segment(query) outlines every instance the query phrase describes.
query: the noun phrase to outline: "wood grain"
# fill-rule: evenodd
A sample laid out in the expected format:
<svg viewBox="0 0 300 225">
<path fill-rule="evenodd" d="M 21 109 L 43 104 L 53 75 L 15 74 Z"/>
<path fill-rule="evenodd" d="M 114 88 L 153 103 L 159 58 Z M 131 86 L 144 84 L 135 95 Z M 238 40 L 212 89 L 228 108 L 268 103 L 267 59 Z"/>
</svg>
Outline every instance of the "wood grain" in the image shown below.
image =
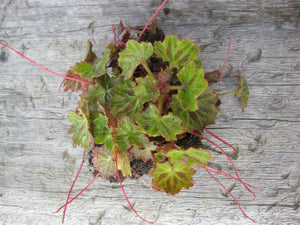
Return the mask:
<svg viewBox="0 0 300 225">
<path fill-rule="evenodd" d="M 188 0 L 169 1 L 166 6 L 170 13 L 159 12 L 159 26 L 168 34 L 176 34 L 181 38 L 190 38 L 200 46 L 200 58 L 203 62 L 206 71 L 220 69 L 226 54 L 230 36 L 233 40 L 230 55 L 225 70 L 221 92 L 233 90 L 237 81 L 231 74 L 239 70 L 248 81 L 251 94 L 247 109 L 242 113 L 237 99 L 229 97 L 223 100 L 217 124 L 208 128 L 213 132 L 239 149 L 239 155 L 234 161 L 244 181 L 259 187 L 256 200 L 251 201 L 252 196 L 238 183 L 231 192 L 237 197 L 246 213 L 260 224 L 298 224 L 300 220 L 299 214 L 300 158 L 299 153 L 300 137 L 300 3 L 296 0 L 216 1 Z M 76 94 L 59 92 L 58 87 L 62 80 L 32 65 L 6 48 L 0 46 L 0 224 L 10 225 L 19 224 L 60 224 L 61 214 L 50 214 L 65 202 L 68 190 L 80 164 L 83 150 L 74 146 L 67 132 L 69 125 L 66 112 L 75 108 L 78 98 Z M 2 0 L 0 7 L 0 41 L 10 45 L 19 50 L 28 57 L 56 72 L 65 73 L 74 63 L 84 59 L 87 41 L 91 39 L 99 56 L 113 37 L 111 26 L 121 21 L 130 22 L 133 26 L 146 24 L 162 1 L 155 0 L 150 1 L 134 0 L 75 0 L 71 1 L 59 0 Z M 149 220 L 157 218 L 160 225 L 177 224 L 254 224 L 244 217 L 230 197 L 225 197 L 217 183 L 213 181 L 205 171 L 199 170 L 196 175 L 194 187 L 174 197 L 155 191 L 141 181 L 124 181 L 124 187 L 138 212 Z M 132 211 L 126 210 L 127 204 L 118 184 L 112 184 L 99 178 L 90 188 L 69 206 L 65 224 L 144 224 Z M 73 192 L 77 193 L 93 178 L 86 163 Z M 214 162 L 225 170 L 233 172 L 224 156 L 214 152 Z M 227 188 L 234 184 L 234 180 L 219 178 Z M 222 145 L 229 153 L 229 148 Z"/>
</svg>

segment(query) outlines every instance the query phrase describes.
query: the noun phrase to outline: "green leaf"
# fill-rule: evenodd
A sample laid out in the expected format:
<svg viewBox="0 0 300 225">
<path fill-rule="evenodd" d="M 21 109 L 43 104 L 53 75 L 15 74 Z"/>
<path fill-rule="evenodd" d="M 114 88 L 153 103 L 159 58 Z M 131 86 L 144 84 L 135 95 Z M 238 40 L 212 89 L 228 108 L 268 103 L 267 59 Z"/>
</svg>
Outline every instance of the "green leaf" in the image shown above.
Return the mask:
<svg viewBox="0 0 300 225">
<path fill-rule="evenodd" d="M 118 165 L 118 169 L 121 170 L 124 177 L 127 178 L 130 176 L 132 176 L 130 164 L 130 161 L 126 152 L 122 153 L 119 152 L 117 158 Z"/>
<path fill-rule="evenodd" d="M 97 84 L 101 87 L 103 93 L 101 93 L 101 97 L 99 99 L 103 106 L 107 108 L 108 108 L 108 103 L 110 99 L 112 96 L 113 88 L 114 88 L 119 85 L 122 84 L 123 80 L 121 77 L 108 77 L 110 76 L 106 74 L 96 79 Z"/>
<path fill-rule="evenodd" d="M 177 194 L 180 190 L 184 188 L 188 189 L 193 186 L 193 181 L 192 177 L 195 173 L 196 171 L 190 167 L 188 163 L 182 162 L 177 162 L 173 164 L 172 165 L 168 162 L 164 163 L 157 163 L 157 165 L 153 173 L 153 178 L 152 183 L 156 186 L 164 190 L 164 191 L 173 195 Z"/>
<path fill-rule="evenodd" d="M 150 160 L 154 161 L 154 158 L 152 154 L 155 150 L 156 152 L 157 146 L 151 142 L 143 147 L 139 147 L 135 146 L 132 148 L 131 153 L 133 153 L 136 159 L 141 159 L 145 162 L 148 162 L 146 161 Z"/>
<path fill-rule="evenodd" d="M 197 97 L 207 88 L 208 84 L 206 80 L 204 78 L 204 74 L 203 69 L 197 69 L 194 62 L 190 62 L 187 66 L 188 67 L 184 67 L 178 74 L 178 77 L 183 85 L 183 87 L 178 90 L 178 98 L 180 102 L 183 109 L 185 110 L 187 109 L 191 111 L 194 111 L 198 109 L 197 102 Z"/>
<path fill-rule="evenodd" d="M 93 156 L 92 161 L 94 166 L 96 170 L 100 172 L 101 176 L 105 178 L 111 177 L 115 177 L 116 175 L 116 171 L 115 162 L 113 159 L 111 151 L 107 150 L 104 146 L 100 147 L 96 147 L 94 153 L 93 151 Z"/>
<path fill-rule="evenodd" d="M 98 116 L 93 122 L 93 131 L 92 133 L 96 144 L 101 144 L 106 143 L 106 140 L 108 136 L 111 136 L 111 132 L 109 127 L 108 126 L 108 121 L 105 115 L 101 114 L 98 114 Z M 105 147 L 109 147 L 111 146 L 107 146 Z M 109 149 L 111 148 L 106 148 Z"/>
<path fill-rule="evenodd" d="M 86 62 L 79 62 L 81 63 L 76 63 L 75 66 L 74 70 L 71 71 L 74 73 L 78 73 L 83 78 L 88 78 L 93 77 L 97 75 L 94 71 L 94 65 L 90 63 Z"/>
<path fill-rule="evenodd" d="M 211 159 L 211 154 L 205 150 L 193 148 L 190 148 L 186 150 L 176 149 L 171 150 L 167 153 L 167 157 L 171 158 L 170 159 L 170 162 L 173 163 L 178 162 L 182 160 L 182 158 L 186 157 L 190 165 L 195 166 L 197 167 L 198 165 L 205 166 L 202 164 L 207 164 Z"/>
<path fill-rule="evenodd" d="M 247 106 L 249 95 L 248 85 L 246 80 L 245 78 L 240 75 L 242 74 L 237 74 L 234 76 L 238 76 L 239 80 L 238 88 L 237 88 L 235 96 L 238 97 L 239 97 L 241 107 L 243 112 L 244 112 L 244 110 Z"/>
<path fill-rule="evenodd" d="M 87 118 L 82 112 L 82 115 L 77 115 L 74 111 L 70 111 L 69 114 L 69 120 L 72 124 L 71 128 L 69 130 L 69 134 L 73 134 L 73 136 L 72 138 L 74 143 L 78 145 L 80 145 L 84 148 L 89 150 L 90 146 L 90 145 L 92 142 L 92 136 L 89 130 L 89 123 Z"/>
<path fill-rule="evenodd" d="M 137 125 L 128 117 L 124 117 L 119 121 L 118 128 L 114 128 L 112 133 L 113 139 L 113 141 L 116 145 L 118 152 L 125 152 L 133 145 L 143 147 L 144 145 L 149 143 L 149 141 L 145 134 L 139 131 Z"/>
<path fill-rule="evenodd" d="M 133 74 L 137 66 L 146 61 L 153 53 L 153 47 L 151 43 L 148 43 L 144 42 L 140 43 L 134 40 L 129 40 L 126 44 L 126 48 L 119 55 L 119 64 L 122 68 L 123 70 L 122 75 L 125 76 L 125 79 L 129 79 Z"/>
<path fill-rule="evenodd" d="M 103 57 L 97 60 L 97 62 L 95 64 L 94 70 L 97 75 L 100 76 L 106 74 L 107 66 L 107 65 L 110 60 L 110 54 L 111 50 L 110 50 L 109 46 L 107 46 L 103 53 Z"/>
<path fill-rule="evenodd" d="M 110 100 L 109 104 L 111 111 L 116 117 L 121 118 L 124 116 L 131 116 L 136 113 L 141 111 L 143 107 L 142 101 L 136 96 L 133 89 L 135 88 L 135 83 L 129 80 L 128 80 L 124 82 L 126 83 L 120 85 L 113 90 L 113 95 Z"/>
<path fill-rule="evenodd" d="M 162 58 L 165 61 L 170 63 L 170 67 L 173 68 L 177 68 L 179 72 L 180 71 L 182 67 L 187 66 L 190 61 L 195 60 L 198 54 L 198 48 L 194 43 L 187 39 L 182 39 L 184 40 L 179 41 L 178 37 L 174 35 L 170 35 L 165 38 L 163 42 L 157 41 L 154 46 L 154 52 L 157 56 Z M 197 64 L 197 66 L 199 62 L 197 60 Z"/>
<path fill-rule="evenodd" d="M 137 78 L 136 81 L 138 84 L 134 89 L 135 95 L 139 98 L 140 98 L 143 103 L 148 102 L 150 101 L 155 102 L 159 94 L 158 90 L 154 89 L 157 85 L 157 81 L 148 76 L 144 78 Z"/>
<path fill-rule="evenodd" d="M 202 164 L 208 164 L 208 160 L 209 162 L 212 158 L 210 153 L 204 150 L 200 149 L 192 148 L 190 148 L 185 151 L 185 155 L 188 156 L 187 159 L 190 164 L 197 167 L 198 165 L 205 166 Z M 197 162 L 200 161 L 201 163 Z M 197 159 L 199 161 L 196 161 Z M 195 158 L 196 160 L 194 160 Z"/>
<path fill-rule="evenodd" d="M 97 112 L 102 111 L 102 106 L 98 103 L 101 102 L 105 97 L 105 92 L 102 88 L 97 85 L 89 85 L 88 89 L 82 93 L 79 105 L 79 107 L 84 105 L 88 107 L 87 110 L 85 107 L 85 111 L 87 112 L 91 111 L 92 112 Z"/>
<path fill-rule="evenodd" d="M 216 110 L 215 103 L 217 100 L 217 98 L 210 87 L 209 87 L 198 97 L 197 102 L 198 106 L 198 110 L 194 111 L 182 110 L 179 100 L 175 96 L 171 105 L 171 106 L 173 113 L 181 119 L 184 127 L 185 131 L 191 131 L 196 130 L 203 131 L 203 129 L 207 126 L 215 123 L 216 117 Z"/>
<path fill-rule="evenodd" d="M 156 136 L 161 135 L 167 140 L 176 140 L 176 135 L 182 133 L 183 130 L 181 126 L 181 120 L 177 117 L 170 113 L 166 114 L 168 115 L 160 116 L 157 108 L 153 105 L 149 105 L 145 112 L 136 115 L 135 118 L 139 125 L 141 130 L 151 136 Z"/>
<path fill-rule="evenodd" d="M 184 150 L 180 150 L 175 149 L 171 150 L 167 153 L 167 157 L 171 158 L 170 159 L 171 164 L 172 163 L 176 162 L 181 161 L 181 160 L 184 156 L 185 155 L 185 151 Z"/>
</svg>

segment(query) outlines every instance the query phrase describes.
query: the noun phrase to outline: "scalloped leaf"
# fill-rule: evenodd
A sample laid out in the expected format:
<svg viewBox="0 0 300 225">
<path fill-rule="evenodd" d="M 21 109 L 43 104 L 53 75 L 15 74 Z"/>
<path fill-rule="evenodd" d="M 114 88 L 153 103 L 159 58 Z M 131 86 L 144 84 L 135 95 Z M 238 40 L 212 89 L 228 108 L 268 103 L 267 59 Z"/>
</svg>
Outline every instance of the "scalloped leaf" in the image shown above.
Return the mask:
<svg viewBox="0 0 300 225">
<path fill-rule="evenodd" d="M 72 69 L 73 74 L 74 73 L 81 74 L 79 75 L 83 78 L 88 78 L 93 77 L 98 75 L 94 72 L 94 65 L 90 63 L 86 62 L 82 61 L 84 62 L 76 63 L 73 71 Z"/>
<path fill-rule="evenodd" d="M 133 153 L 136 159 L 141 159 L 145 162 L 148 162 L 146 161 L 150 160 L 154 161 L 153 152 L 156 151 L 157 147 L 155 144 L 151 143 L 148 144 L 143 146 L 144 147 L 139 147 L 135 146 L 132 148 L 131 153 Z"/>
<path fill-rule="evenodd" d="M 208 84 L 206 80 L 204 78 L 204 74 L 203 69 L 200 69 L 196 68 L 196 66 L 194 62 L 190 62 L 187 66 L 182 69 L 177 75 L 183 85 L 183 87 L 178 90 L 178 98 L 183 109 L 187 109 L 191 111 L 194 111 L 198 109 L 197 101 L 197 97 L 207 88 Z"/>
<path fill-rule="evenodd" d="M 136 96 L 133 89 L 135 88 L 135 83 L 129 80 L 128 80 L 124 82 L 126 83 L 120 85 L 113 90 L 113 95 L 110 100 L 109 105 L 110 108 L 112 113 L 118 118 L 122 118 L 124 116 L 131 116 L 136 113 L 141 111 L 143 109 L 143 105 L 141 100 Z"/>
<path fill-rule="evenodd" d="M 119 55 L 119 64 L 122 68 L 123 70 L 122 75 L 125 76 L 125 79 L 129 79 L 133 74 L 138 65 L 139 65 L 146 61 L 153 53 L 153 47 L 151 43 L 148 43 L 144 42 L 140 43 L 134 40 L 129 40 L 126 44 L 126 48 Z"/>
<path fill-rule="evenodd" d="M 167 193 L 169 193 L 173 195 L 177 194 L 182 188 L 188 189 L 193 186 L 193 181 L 192 176 L 195 174 L 196 170 L 192 169 L 189 165 L 188 163 L 184 162 L 180 161 L 182 162 L 177 162 L 173 164 L 168 163 L 170 162 L 162 163 L 157 163 L 156 167 L 152 175 L 153 177 L 152 183 L 156 186 L 162 189 Z"/>
<path fill-rule="evenodd" d="M 239 74 L 235 74 L 234 76 L 238 76 L 239 80 L 238 88 L 237 88 L 235 96 L 239 98 L 241 107 L 243 112 L 244 112 L 244 110 L 247 106 L 249 95 L 248 85 L 246 79 Z"/>
<path fill-rule="evenodd" d="M 151 136 L 156 136 L 161 135 L 167 140 L 176 140 L 176 135 L 182 133 L 183 131 L 182 127 L 181 126 L 181 120 L 177 117 L 171 113 L 166 114 L 168 115 L 160 116 L 157 108 L 153 105 L 149 105 L 145 112 L 136 115 L 135 118 L 139 125 L 141 130 L 145 132 L 147 134 Z"/>
<path fill-rule="evenodd" d="M 111 177 L 115 177 L 116 175 L 116 169 L 114 160 L 111 154 L 112 154 L 111 151 L 107 150 L 104 146 L 100 147 L 97 147 L 94 149 L 92 161 L 94 166 L 96 170 L 100 172 L 101 176 L 105 178 Z"/>
<path fill-rule="evenodd" d="M 118 152 L 126 152 L 131 146 L 135 145 L 141 147 L 142 147 L 150 142 L 144 133 L 140 132 L 136 124 L 128 117 L 124 117 L 119 121 L 118 126 L 118 128 L 114 128 L 112 133 L 113 139 L 113 141 L 116 145 Z"/>
<path fill-rule="evenodd" d="M 159 93 L 155 88 L 157 85 L 157 81 L 148 76 L 144 78 L 141 77 L 136 79 L 136 81 L 138 84 L 134 89 L 135 95 L 139 98 L 140 98 L 143 103 L 148 102 L 150 101 L 155 102 L 158 97 Z"/>
<path fill-rule="evenodd" d="M 190 165 L 195 166 L 197 167 L 198 165 L 205 166 L 202 164 L 208 164 L 208 161 L 211 161 L 212 158 L 210 153 L 202 149 L 190 148 L 186 150 L 185 153 L 186 156 L 190 156 L 187 159 L 190 164 Z M 200 161 L 201 163 L 197 162 Z M 199 161 L 196 161 L 197 159 Z M 194 159 L 192 159 L 193 157 Z M 194 160 L 195 158 L 196 160 Z M 192 158 L 189 158 L 190 157 Z"/>
<path fill-rule="evenodd" d="M 197 102 L 198 106 L 198 110 L 194 111 L 182 110 L 180 103 L 177 97 L 174 97 L 171 106 L 173 113 L 181 119 L 185 131 L 191 131 L 196 130 L 203 131 L 203 129 L 207 126 L 215 123 L 216 117 L 216 111 L 215 102 L 217 101 L 217 97 L 216 96 L 210 87 L 209 87 L 198 97 Z"/>
<path fill-rule="evenodd" d="M 102 102 L 105 97 L 106 92 L 102 88 L 97 85 L 89 85 L 88 89 L 82 93 L 79 105 L 80 108 L 80 106 L 85 109 L 86 112 L 95 112 L 102 111 L 102 107 L 99 103 L 99 101 Z M 86 108 L 87 107 L 89 108 Z"/>
<path fill-rule="evenodd" d="M 180 71 L 182 67 L 186 66 L 191 61 L 196 60 L 198 66 L 199 62 L 196 58 L 198 54 L 198 47 L 191 41 L 187 39 L 182 39 L 184 40 L 179 41 L 178 36 L 172 35 L 170 35 L 165 38 L 163 42 L 157 41 L 155 42 L 154 47 L 154 53 L 159 57 L 160 57 L 165 61 L 170 63 L 170 68 L 177 68 L 179 72 Z"/>
<path fill-rule="evenodd" d="M 211 154 L 205 150 L 193 148 L 190 148 L 186 150 L 178 149 L 171 150 L 167 153 L 167 157 L 169 157 L 171 163 L 177 162 L 182 160 L 182 158 L 186 157 L 190 165 L 198 167 L 196 166 L 200 165 L 203 166 L 203 164 L 207 164 L 211 159 Z"/>
<path fill-rule="evenodd" d="M 87 118 L 84 114 L 85 113 L 81 113 L 81 115 L 76 114 L 74 111 L 70 111 L 69 114 L 69 120 L 72 124 L 70 129 L 69 130 L 69 134 L 73 134 L 73 135 L 72 139 L 74 143 L 83 147 L 84 148 L 89 150 L 90 146 L 92 142 L 92 136 L 89 130 L 89 122 Z"/>
</svg>

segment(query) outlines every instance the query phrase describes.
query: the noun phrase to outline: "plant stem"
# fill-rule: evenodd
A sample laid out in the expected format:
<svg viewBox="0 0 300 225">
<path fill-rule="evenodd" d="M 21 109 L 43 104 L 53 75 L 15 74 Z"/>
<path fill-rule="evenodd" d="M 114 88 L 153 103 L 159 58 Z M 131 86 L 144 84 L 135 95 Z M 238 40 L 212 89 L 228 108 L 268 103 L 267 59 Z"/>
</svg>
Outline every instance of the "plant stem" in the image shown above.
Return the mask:
<svg viewBox="0 0 300 225">
<path fill-rule="evenodd" d="M 170 86 L 166 88 L 166 93 L 172 90 L 178 90 L 184 86 Z"/>
<path fill-rule="evenodd" d="M 148 66 L 145 60 L 144 59 L 141 63 L 142 65 L 145 69 L 149 76 L 153 79 L 157 81 L 157 79 L 152 72 Z"/>
<path fill-rule="evenodd" d="M 232 95 L 236 94 L 236 91 L 231 91 L 233 92 L 222 93 L 224 94 L 219 94 L 219 98 L 221 98 Z"/>
</svg>

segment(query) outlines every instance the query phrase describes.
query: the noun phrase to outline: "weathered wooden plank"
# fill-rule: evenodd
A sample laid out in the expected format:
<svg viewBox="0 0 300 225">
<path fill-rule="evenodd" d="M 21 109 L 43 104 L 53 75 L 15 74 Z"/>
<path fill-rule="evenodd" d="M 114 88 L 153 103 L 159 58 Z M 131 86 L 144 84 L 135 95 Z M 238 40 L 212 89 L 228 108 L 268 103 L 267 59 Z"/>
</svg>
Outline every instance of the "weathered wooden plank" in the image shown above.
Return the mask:
<svg viewBox="0 0 300 225">
<path fill-rule="evenodd" d="M 232 40 L 231 53 L 225 70 L 222 91 L 233 90 L 236 81 L 230 74 L 239 70 L 248 80 L 251 95 L 247 109 L 242 115 L 237 99 L 231 97 L 224 99 L 217 125 L 210 127 L 212 131 L 240 149 L 239 157 L 234 161 L 244 181 L 260 187 L 255 201 L 251 201 L 251 196 L 238 184 L 232 191 L 238 198 L 247 214 L 257 220 L 258 224 L 297 224 L 299 217 L 299 180 L 300 158 L 299 154 L 300 134 L 299 128 L 300 84 L 300 5 L 298 1 L 225 1 L 169 1 L 166 6 L 170 9 L 167 15 L 161 12 L 158 17 L 160 26 L 168 34 L 178 34 L 180 38 L 190 38 L 200 46 L 200 57 L 207 71 L 221 68 L 227 49 L 230 36 Z M 0 48 L 0 198 L 0 224 L 59 224 L 62 216 L 50 214 L 63 203 L 81 160 L 82 149 L 74 147 L 68 134 L 67 111 L 73 109 L 78 100 L 76 94 L 57 92 L 61 79 L 37 68 L 7 49 Z M 133 25 L 143 25 L 149 20 L 161 1 L 102 1 L 82 0 L 72 1 L 46 0 L 42 1 L 30 0 L 25 1 L 3 0 L 0 9 L 0 40 L 18 49 L 27 56 L 55 71 L 63 73 L 71 66 L 85 57 L 87 39 L 92 39 L 97 53 L 101 54 L 104 48 L 112 39 L 111 25 L 116 24 L 121 20 L 128 21 Z M 174 197 L 153 191 L 141 181 L 125 181 L 124 185 L 137 210 L 148 219 L 159 217 L 158 224 L 253 224 L 245 218 L 231 199 L 223 196 L 220 187 L 203 171 L 199 170 L 193 188 Z M 136 216 L 124 208 L 127 204 L 118 185 L 100 179 L 68 208 L 66 224 L 143 224 Z M 92 178 L 89 167 L 85 166 L 73 193 L 78 193 Z M 229 165 L 224 156 L 215 153 L 215 163 L 230 171 Z M 230 187 L 235 181 L 220 178 L 226 187 Z"/>
</svg>

